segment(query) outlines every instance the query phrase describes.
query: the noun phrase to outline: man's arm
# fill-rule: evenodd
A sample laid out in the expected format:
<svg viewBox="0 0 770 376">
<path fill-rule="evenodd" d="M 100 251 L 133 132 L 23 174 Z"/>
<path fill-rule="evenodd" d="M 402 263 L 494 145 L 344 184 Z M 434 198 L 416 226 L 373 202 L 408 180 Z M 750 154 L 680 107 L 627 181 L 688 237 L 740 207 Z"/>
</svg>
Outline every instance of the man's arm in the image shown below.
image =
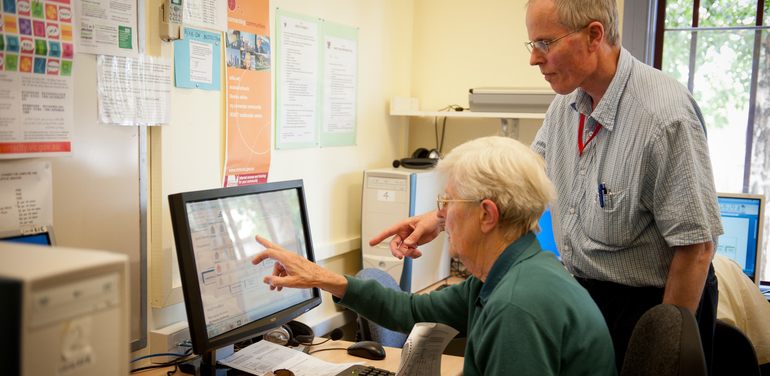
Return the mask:
<svg viewBox="0 0 770 376">
<path fill-rule="evenodd" d="M 700 301 L 707 276 L 713 252 L 713 242 L 709 241 L 708 242 L 686 246 L 676 247 L 676 251 L 670 267 L 663 300 L 663 304 L 673 304 L 685 307 L 695 314 Z"/>
</svg>

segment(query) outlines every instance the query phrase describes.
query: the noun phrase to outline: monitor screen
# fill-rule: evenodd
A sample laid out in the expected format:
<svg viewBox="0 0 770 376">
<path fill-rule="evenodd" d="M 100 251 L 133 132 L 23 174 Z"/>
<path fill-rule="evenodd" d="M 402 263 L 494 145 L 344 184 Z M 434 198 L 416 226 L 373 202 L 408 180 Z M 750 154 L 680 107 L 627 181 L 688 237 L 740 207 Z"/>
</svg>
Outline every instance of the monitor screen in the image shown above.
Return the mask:
<svg viewBox="0 0 770 376">
<path fill-rule="evenodd" d="M 550 206 L 546 208 L 546 209 L 539 221 L 539 225 L 541 230 L 537 235 L 537 238 L 540 244 L 541 249 L 552 252 L 560 259 L 561 259 L 557 246 L 555 242 L 552 219 L 550 210 Z"/>
<path fill-rule="evenodd" d="M 759 284 L 759 270 L 761 258 L 763 213 L 765 199 L 763 195 L 718 193 L 718 199 L 724 233 L 719 238 L 716 252 L 737 262 L 741 267 L 746 275 L 750 277 L 755 283 Z"/>
<path fill-rule="evenodd" d="M 265 248 L 254 240 L 257 234 L 286 249 L 315 262 L 309 227 L 302 180 L 180 193 L 169 196 L 170 209 L 190 333 L 195 354 L 203 354 L 220 347 L 252 338 L 281 325 L 321 303 L 319 289 L 287 289 L 272 291 L 263 281 L 264 277 L 272 274 L 274 261 L 268 260 L 256 265 L 250 264 L 253 257 Z"/>
<path fill-rule="evenodd" d="M 0 241 L 10 241 L 29 244 L 43 245 L 50 246 L 55 245 L 55 239 L 53 233 L 52 225 L 43 225 L 41 226 L 36 226 L 0 231 Z"/>
</svg>

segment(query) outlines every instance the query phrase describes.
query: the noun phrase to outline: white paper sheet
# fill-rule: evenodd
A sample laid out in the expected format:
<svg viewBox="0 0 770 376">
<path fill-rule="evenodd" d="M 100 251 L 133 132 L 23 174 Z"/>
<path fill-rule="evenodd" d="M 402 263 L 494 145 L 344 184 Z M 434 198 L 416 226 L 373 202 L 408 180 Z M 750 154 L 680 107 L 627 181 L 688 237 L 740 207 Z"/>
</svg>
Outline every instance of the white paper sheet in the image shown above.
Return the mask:
<svg viewBox="0 0 770 376">
<path fill-rule="evenodd" d="M 453 328 L 443 324 L 437 323 L 417 323 L 413 328 L 402 349 L 401 361 L 398 369 L 397 376 L 440 376 L 442 353 L 448 344 L 459 332 Z"/>
<path fill-rule="evenodd" d="M 167 60 L 157 57 L 142 55 L 136 58 L 131 58 L 100 55 L 97 59 L 97 91 L 98 121 L 103 124 L 134 125 L 157 125 L 170 123 L 171 62 Z"/>
<path fill-rule="evenodd" d="M 280 76 L 276 78 L 279 82 L 281 100 L 279 132 L 279 141 L 284 143 L 295 142 L 313 142 L 316 138 L 316 107 L 318 100 L 317 90 L 318 86 L 318 24 L 284 16 L 280 18 L 283 25 L 280 43 L 280 57 L 278 61 Z"/>
<path fill-rule="evenodd" d="M 279 369 L 286 369 L 291 371 L 297 376 L 333 376 L 353 365 L 362 363 L 354 363 L 336 364 L 323 361 L 305 353 L 264 340 L 251 345 L 218 362 L 232 368 L 258 375 L 264 375 Z"/>
<path fill-rule="evenodd" d="M 133 57 L 138 56 L 137 43 L 137 30 L 136 1 L 126 0 L 91 0 L 87 1 L 75 1 L 77 26 L 74 28 L 80 53 L 100 54 Z"/>
<path fill-rule="evenodd" d="M 227 8 L 228 2 L 223 0 L 184 0 L 183 19 L 184 26 L 198 26 L 223 31 L 227 31 Z M 231 1 L 228 3 L 235 7 L 237 5 L 235 1 Z"/>
<path fill-rule="evenodd" d="M 351 132 L 355 131 L 357 67 L 357 45 L 355 41 L 327 36 L 326 41 L 324 101 L 324 132 Z"/>
<path fill-rule="evenodd" d="M 47 162 L 37 162 L 35 163 L 8 163 L 0 164 L 0 229 L 13 229 L 48 224 L 53 225 L 52 204 L 52 181 L 51 164 Z"/>
</svg>

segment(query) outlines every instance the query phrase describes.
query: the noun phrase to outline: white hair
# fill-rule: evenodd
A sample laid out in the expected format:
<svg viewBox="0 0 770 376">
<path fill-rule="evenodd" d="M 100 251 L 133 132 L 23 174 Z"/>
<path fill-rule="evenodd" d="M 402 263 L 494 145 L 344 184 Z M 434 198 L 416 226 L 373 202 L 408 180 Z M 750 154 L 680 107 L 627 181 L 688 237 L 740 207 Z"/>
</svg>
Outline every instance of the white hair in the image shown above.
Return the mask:
<svg viewBox="0 0 770 376">
<path fill-rule="evenodd" d="M 545 162 L 540 156 L 516 140 L 499 136 L 492 136 L 469 141 L 453 149 L 444 159 L 440 160 L 437 166 L 439 173 L 453 179 L 455 189 L 458 195 L 457 199 L 490 200 L 496 204 L 500 217 L 500 230 L 508 236 L 521 235 L 529 231 L 539 231 L 538 222 L 548 204 L 555 197 L 555 189 L 545 173 Z"/>
</svg>

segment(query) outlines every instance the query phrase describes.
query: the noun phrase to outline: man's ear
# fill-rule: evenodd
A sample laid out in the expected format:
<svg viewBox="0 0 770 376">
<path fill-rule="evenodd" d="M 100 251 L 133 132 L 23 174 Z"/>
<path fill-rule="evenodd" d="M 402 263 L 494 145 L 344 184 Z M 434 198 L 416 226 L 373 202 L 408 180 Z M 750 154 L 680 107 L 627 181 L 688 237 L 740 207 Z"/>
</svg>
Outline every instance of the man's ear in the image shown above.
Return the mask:
<svg viewBox="0 0 770 376">
<path fill-rule="evenodd" d="M 589 45 L 588 47 L 590 52 L 595 52 L 599 47 L 603 41 L 605 33 L 603 25 L 599 21 L 594 21 L 587 26 L 588 31 L 589 35 Z"/>
<path fill-rule="evenodd" d="M 482 210 L 481 215 L 481 231 L 484 233 L 489 233 L 496 228 L 499 222 L 499 212 L 497 207 L 495 203 L 488 199 L 486 199 L 481 202 L 480 206 Z"/>
</svg>

